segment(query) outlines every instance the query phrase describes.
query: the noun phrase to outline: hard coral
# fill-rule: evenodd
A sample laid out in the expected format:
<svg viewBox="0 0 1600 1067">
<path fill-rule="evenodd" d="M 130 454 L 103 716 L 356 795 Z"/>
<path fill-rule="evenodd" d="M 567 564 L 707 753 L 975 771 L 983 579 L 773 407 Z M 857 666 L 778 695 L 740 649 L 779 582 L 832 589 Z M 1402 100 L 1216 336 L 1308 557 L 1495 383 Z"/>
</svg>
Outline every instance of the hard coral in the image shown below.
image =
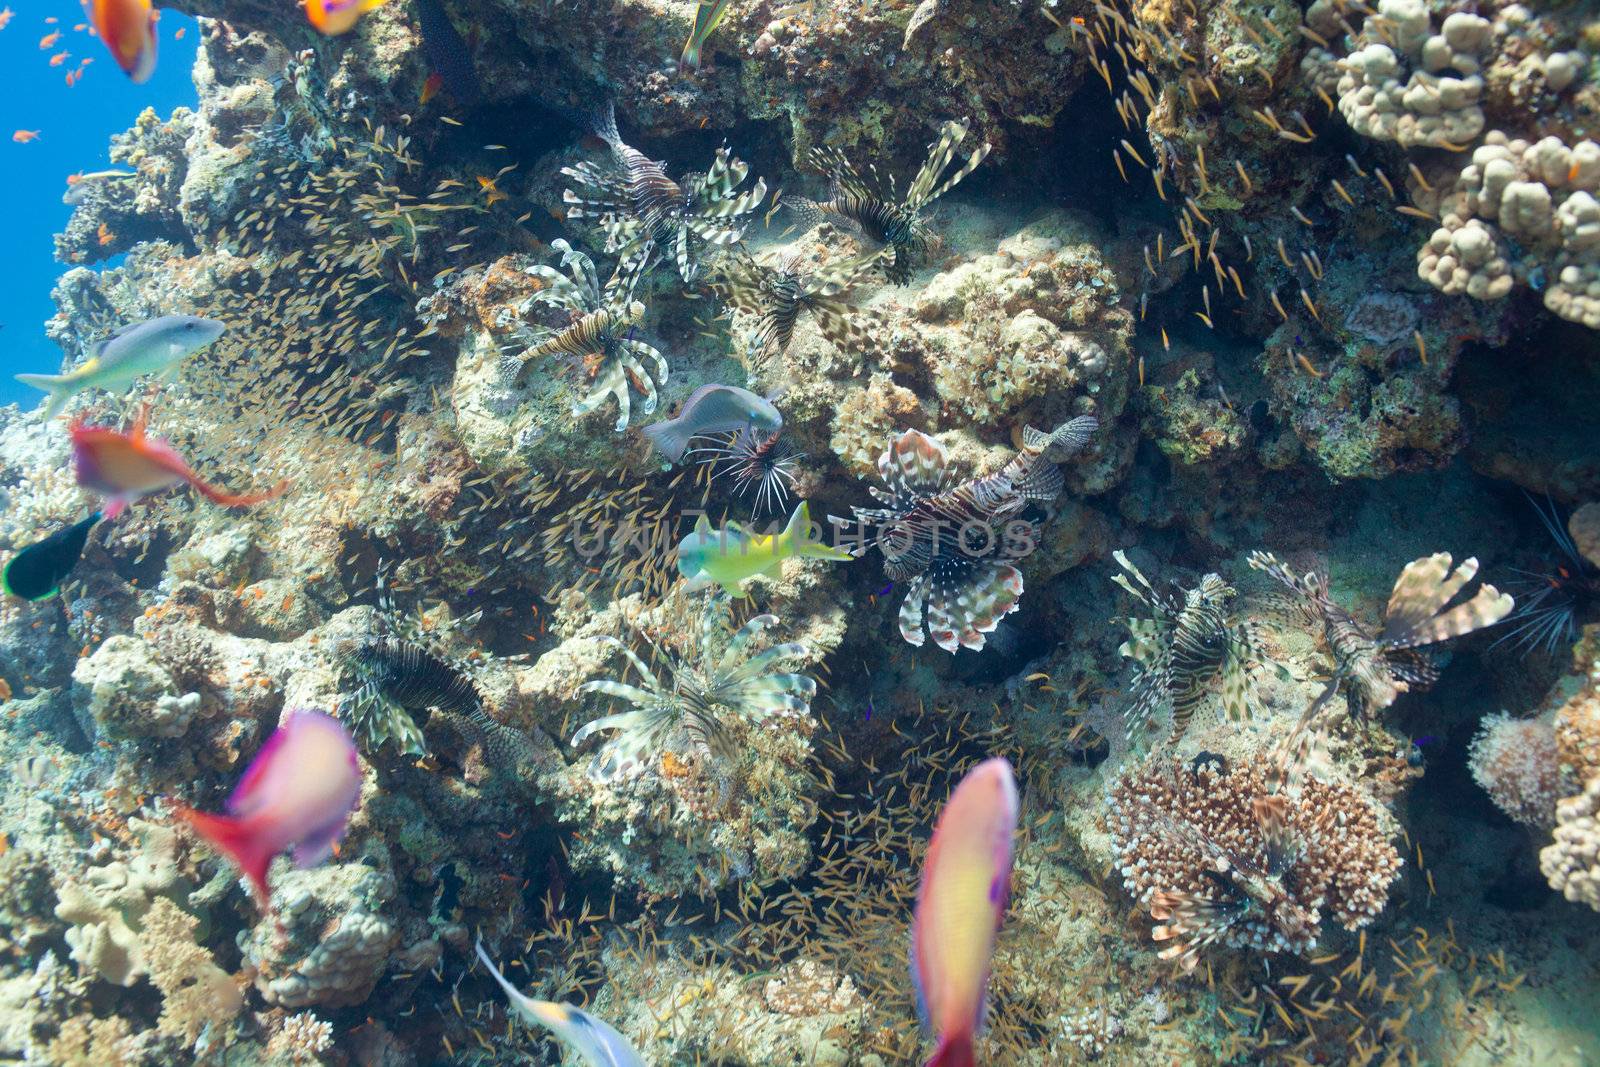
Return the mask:
<svg viewBox="0 0 1600 1067">
<path fill-rule="evenodd" d="M 1540 867 L 1553 889 L 1559 891 L 1570 901 L 1583 903 L 1600 912 L 1600 775 L 1595 775 L 1582 794 L 1561 801 L 1557 806 L 1554 842 L 1540 851 Z"/>
<path fill-rule="evenodd" d="M 1161 953 L 1165 958 L 1183 954 L 1186 966 L 1193 967 L 1201 947 L 1211 943 L 1257 951 L 1305 953 L 1316 944 L 1324 913 L 1349 930 L 1365 926 L 1382 911 L 1401 862 L 1373 802 L 1349 784 L 1306 779 L 1299 795 L 1267 796 L 1268 760 L 1258 756 L 1220 769 L 1217 764 L 1151 760 L 1124 773 L 1111 789 L 1108 817 L 1116 866 L 1129 893 L 1170 922 L 1156 934 L 1184 939 Z"/>
<path fill-rule="evenodd" d="M 1570 792 L 1571 781 L 1560 765 L 1555 734 L 1550 724 L 1542 719 L 1516 720 L 1504 712 L 1484 717 L 1470 748 L 1469 765 L 1475 781 L 1487 792 L 1501 810 L 1516 821 L 1535 828 L 1548 828 L 1554 824 L 1557 801 Z"/>
</svg>

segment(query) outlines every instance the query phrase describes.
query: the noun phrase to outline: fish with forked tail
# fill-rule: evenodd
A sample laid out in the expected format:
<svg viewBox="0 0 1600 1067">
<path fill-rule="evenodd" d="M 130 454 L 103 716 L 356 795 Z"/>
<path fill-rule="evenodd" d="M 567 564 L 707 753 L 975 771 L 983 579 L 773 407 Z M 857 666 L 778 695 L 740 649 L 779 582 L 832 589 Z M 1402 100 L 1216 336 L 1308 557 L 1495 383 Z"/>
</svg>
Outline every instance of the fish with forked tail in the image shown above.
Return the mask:
<svg viewBox="0 0 1600 1067">
<path fill-rule="evenodd" d="M 140 377 L 168 372 L 189 356 L 218 338 L 226 330 L 223 323 L 190 315 L 167 315 L 122 327 L 95 344 L 90 351 L 90 359 L 70 372 L 59 375 L 18 374 L 16 381 L 46 392 L 50 398 L 44 414 L 46 420 L 53 418 L 78 393 L 91 387 L 117 393 L 129 387 Z"/>
<path fill-rule="evenodd" d="M 783 426 L 782 416 L 771 402 L 746 389 L 718 384 L 709 384 L 699 388 L 688 398 L 678 416 L 649 425 L 642 431 L 670 462 L 681 462 L 692 438 L 752 428 L 775 432 Z"/>
</svg>

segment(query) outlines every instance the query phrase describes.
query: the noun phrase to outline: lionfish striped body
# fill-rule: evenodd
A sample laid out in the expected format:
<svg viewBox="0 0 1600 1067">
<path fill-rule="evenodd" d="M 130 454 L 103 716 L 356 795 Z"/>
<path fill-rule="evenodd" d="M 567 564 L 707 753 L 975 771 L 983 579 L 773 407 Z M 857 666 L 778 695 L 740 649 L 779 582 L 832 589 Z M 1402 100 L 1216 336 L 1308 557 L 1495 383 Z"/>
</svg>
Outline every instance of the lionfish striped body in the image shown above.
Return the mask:
<svg viewBox="0 0 1600 1067">
<path fill-rule="evenodd" d="M 648 259 L 656 249 L 673 249 L 680 275 L 687 283 L 698 274 L 699 265 L 691 247 L 691 237 L 716 249 L 738 243 L 747 225 L 743 218 L 757 209 L 767 192 L 761 178 L 745 193 L 736 192 L 748 174 L 748 165 L 721 147 L 707 173 L 689 175 L 680 183 L 667 176 L 664 162 L 653 160 L 622 141 L 615 122 L 614 106 L 609 102 L 594 121 L 594 132 L 608 145 L 612 156 L 609 166 L 586 162 L 560 171 L 584 187 L 587 196 L 568 188 L 563 195 L 569 218 L 596 218 L 606 235 L 606 251 L 627 262 Z"/>
<path fill-rule="evenodd" d="M 1469 557 L 1453 568 L 1450 554 L 1440 553 L 1409 562 L 1392 588 L 1382 631 L 1375 636 L 1331 598 L 1327 577 L 1311 572 L 1299 577 L 1272 554 L 1258 551 L 1249 555 L 1248 564 L 1272 577 L 1294 593 L 1303 618 L 1319 627 L 1334 663 L 1331 689 L 1348 681 L 1357 711 L 1390 707 L 1401 692 L 1426 689 L 1438 679 L 1438 667 L 1422 647 L 1466 634 L 1500 621 L 1513 610 L 1514 600 L 1485 582 L 1472 597 L 1453 607 L 1446 607 L 1477 573 L 1477 560 Z"/>
<path fill-rule="evenodd" d="M 1195 712 L 1220 685 L 1222 706 L 1232 721 L 1251 717 L 1253 702 L 1249 670 L 1259 657 L 1257 641 L 1249 622 L 1234 619 L 1227 606 L 1238 594 L 1216 574 L 1205 574 L 1197 587 L 1174 594 L 1157 591 L 1119 549 L 1112 556 L 1127 574 L 1115 575 L 1112 580 L 1152 610 L 1153 618 L 1125 620 L 1132 636 L 1118 650 L 1138 664 L 1133 701 L 1125 717 L 1130 740 L 1162 702 L 1170 702 L 1173 714 L 1172 743 L 1181 738 Z"/>
<path fill-rule="evenodd" d="M 762 360 L 779 357 L 787 350 L 802 314 L 811 313 L 824 337 L 841 349 L 858 347 L 865 335 L 853 317 L 848 303 L 839 298 L 877 266 L 884 253 L 874 253 L 810 271 L 800 270 L 797 256 L 787 256 L 771 267 L 763 265 L 744 253 L 713 287 L 719 296 L 733 307 L 758 317 L 750 352 L 753 359 Z"/>
<path fill-rule="evenodd" d="M 912 182 L 903 201 L 898 200 L 892 179 L 885 190 L 867 182 L 840 151 L 828 146 L 814 146 L 808 157 L 812 165 L 831 180 L 831 197 L 822 203 L 793 197 L 785 200 L 797 214 L 802 231 L 827 218 L 850 226 L 886 249 L 882 263 L 887 278 L 896 284 L 907 284 L 913 270 L 924 263 L 937 238 L 922 217 L 923 210 L 969 175 L 987 155 L 991 147 L 987 142 L 981 145 L 949 179 L 939 185 L 939 180 L 955 156 L 957 148 L 968 132 L 968 123 L 946 122 L 937 141 L 930 148 L 930 155 Z"/>
<path fill-rule="evenodd" d="M 633 710 L 604 716 L 581 727 L 570 740 L 574 748 L 596 732 L 613 734 L 594 755 L 587 773 L 597 781 L 610 781 L 638 771 L 651 759 L 669 752 L 689 752 L 703 759 L 729 760 L 737 754 L 723 722 L 730 714 L 758 719 L 773 715 L 805 716 L 816 690 L 815 680 L 803 674 L 774 672 L 773 668 L 805 657 L 808 649 L 800 643 L 778 644 L 757 653 L 750 650 L 751 641 L 779 620 L 771 614 L 756 616 L 730 635 L 726 631 L 728 608 L 726 599 L 712 596 L 702 611 L 697 643 L 688 659 L 672 662 L 670 680 L 662 680 L 641 657 L 616 638 L 606 637 L 599 640 L 620 650 L 639 675 L 638 686 L 604 678 L 581 684 L 579 693 L 597 692 L 629 702 Z"/>
<path fill-rule="evenodd" d="M 620 412 L 613 428 L 619 433 L 627 427 L 632 411 L 630 384 L 642 391 L 641 414 L 649 415 L 657 407 L 657 380 L 664 385 L 670 372 L 662 353 L 654 347 L 631 336 L 631 328 L 644 316 L 644 305 L 631 297 L 640 277 L 649 264 L 648 258 L 624 260 L 618 271 L 601 287 L 591 259 L 559 238 L 550 246 L 562 254 L 561 263 L 567 274 L 545 265 L 536 265 L 527 270 L 541 282 L 541 288 L 523 304 L 524 313 L 541 304 L 566 309 L 573 321 L 561 329 L 525 329 L 522 335 L 529 345 L 524 351 L 507 353 L 501 360 L 502 375 L 513 385 L 533 358 L 561 353 L 579 361 L 594 383 L 589 393 L 573 405 L 573 416 L 581 416 L 600 407 L 608 397 L 616 398 Z M 656 372 L 654 381 L 640 359 L 651 361 Z"/>
<path fill-rule="evenodd" d="M 386 740 L 394 739 L 402 753 L 423 756 L 427 749 L 414 714 L 429 711 L 451 716 L 457 728 L 472 742 L 480 743 L 493 762 L 500 766 L 512 765 L 532 748 L 520 733 L 495 721 L 488 713 L 479 690 L 466 671 L 416 642 L 390 637 L 372 637 L 358 644 L 349 660 L 360 686 L 340 712 L 369 751 L 379 749 Z"/>
<path fill-rule="evenodd" d="M 1081 449 L 1098 424 L 1093 416 L 1078 416 L 1047 435 L 1030 427 L 1024 430 L 1024 449 L 997 472 L 958 484 L 950 479 L 943 447 L 928 435 L 910 429 L 893 438 L 877 463 L 885 488 L 868 490 L 885 508 L 852 510 L 862 535 L 853 551 L 858 557 L 874 546 L 884 555 L 886 576 L 908 587 L 897 618 L 902 638 L 917 647 L 930 635 L 937 646 L 953 653 L 959 646 L 979 650 L 1004 616 L 1017 609 L 1023 590 L 1023 577 L 1016 563 L 1031 552 L 1038 538 L 1035 526 L 1020 516 L 1027 503 L 1054 500 L 1065 484 L 1056 462 Z"/>
</svg>

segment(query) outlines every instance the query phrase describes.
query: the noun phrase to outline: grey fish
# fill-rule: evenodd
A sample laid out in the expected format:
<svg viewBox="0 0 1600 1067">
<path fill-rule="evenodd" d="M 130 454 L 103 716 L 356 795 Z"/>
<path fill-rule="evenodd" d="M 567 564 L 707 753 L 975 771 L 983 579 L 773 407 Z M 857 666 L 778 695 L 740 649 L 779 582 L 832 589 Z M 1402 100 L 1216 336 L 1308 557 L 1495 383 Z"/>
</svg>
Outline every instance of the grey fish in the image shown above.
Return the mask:
<svg viewBox="0 0 1600 1067">
<path fill-rule="evenodd" d="M 754 427 L 772 432 L 782 427 L 782 416 L 771 402 L 743 388 L 710 383 L 697 389 L 685 403 L 679 415 L 644 428 L 644 433 L 661 453 L 674 463 L 680 462 L 693 437 Z"/>
<path fill-rule="evenodd" d="M 167 315 L 120 328 L 94 345 L 88 361 L 68 373 L 59 375 L 17 374 L 15 380 L 48 393 L 50 398 L 43 418 L 52 419 L 75 394 L 89 387 L 120 393 L 140 377 L 169 371 L 183 360 L 221 335 L 226 328 L 223 323 L 190 315 Z"/>
</svg>

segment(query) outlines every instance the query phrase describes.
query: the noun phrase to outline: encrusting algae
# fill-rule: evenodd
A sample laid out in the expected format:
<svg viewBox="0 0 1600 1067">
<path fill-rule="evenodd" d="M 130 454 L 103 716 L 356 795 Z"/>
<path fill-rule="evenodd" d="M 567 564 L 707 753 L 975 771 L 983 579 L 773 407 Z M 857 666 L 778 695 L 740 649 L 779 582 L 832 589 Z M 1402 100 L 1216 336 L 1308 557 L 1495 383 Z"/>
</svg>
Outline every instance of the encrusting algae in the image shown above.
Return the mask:
<svg viewBox="0 0 1600 1067">
<path fill-rule="evenodd" d="M 323 0 L 299 15 L 264 4 L 96 0 L 84 17 L 0 11 L 0 31 L 37 37 L 49 88 L 87 102 L 99 77 L 137 85 L 196 46 L 195 107 L 145 113 L 67 181 L 50 322 L 63 363 L 10 367 L 33 411 L 0 410 L 0 810 L 0 1060 L 75 1065 L 514 1063 L 915 1065 L 1576 1063 L 1597 1058 L 1600 744 L 1600 363 L 1600 152 L 1586 118 L 1600 110 L 1600 23 L 1586 5 L 1319 0 L 1303 8 L 1221 0 L 1143 3 L 664 4 Z M 18 93 L 17 169 L 67 142 Z"/>
</svg>

